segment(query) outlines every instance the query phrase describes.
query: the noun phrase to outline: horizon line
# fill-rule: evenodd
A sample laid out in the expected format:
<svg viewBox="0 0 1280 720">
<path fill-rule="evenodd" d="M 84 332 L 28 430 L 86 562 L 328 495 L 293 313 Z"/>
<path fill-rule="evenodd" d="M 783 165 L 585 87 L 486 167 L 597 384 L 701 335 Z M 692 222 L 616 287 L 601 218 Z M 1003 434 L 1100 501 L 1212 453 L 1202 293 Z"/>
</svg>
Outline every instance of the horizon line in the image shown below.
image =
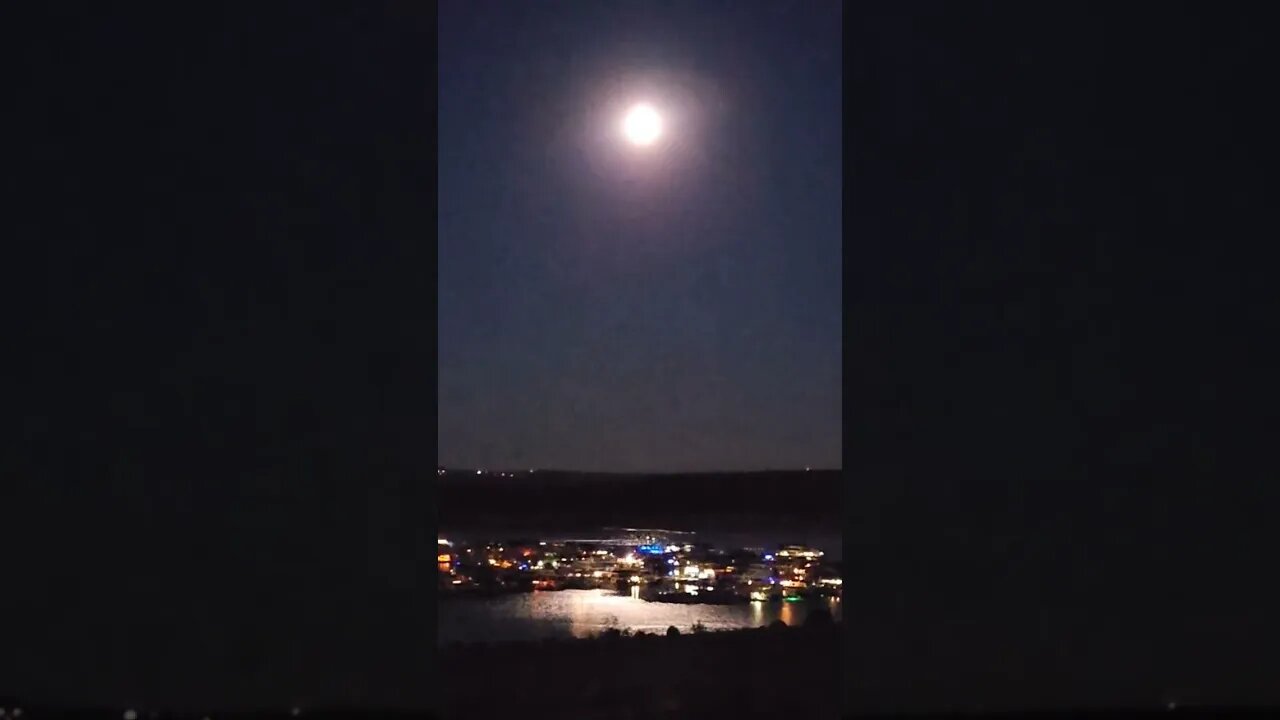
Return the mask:
<svg viewBox="0 0 1280 720">
<path fill-rule="evenodd" d="M 473 467 L 460 466 L 438 465 L 436 469 L 448 472 L 491 475 L 501 473 L 507 473 L 527 475 L 532 474 L 549 473 L 609 475 L 680 475 L 752 473 L 787 472 L 834 472 L 843 471 L 842 467 L 782 467 L 751 469 L 673 470 L 591 470 L 556 468 L 526 468 L 522 469 Z"/>
</svg>

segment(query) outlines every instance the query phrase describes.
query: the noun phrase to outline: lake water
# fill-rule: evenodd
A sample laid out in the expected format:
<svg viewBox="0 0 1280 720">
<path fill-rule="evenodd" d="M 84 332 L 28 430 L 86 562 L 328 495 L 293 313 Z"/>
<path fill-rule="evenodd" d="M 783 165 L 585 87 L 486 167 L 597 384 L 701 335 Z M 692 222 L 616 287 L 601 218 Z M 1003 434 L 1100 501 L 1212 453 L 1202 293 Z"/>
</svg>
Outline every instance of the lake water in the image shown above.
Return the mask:
<svg viewBox="0 0 1280 720">
<path fill-rule="evenodd" d="M 659 633 L 674 625 L 682 632 L 688 632 L 699 622 L 708 630 L 746 629 L 766 626 L 779 618 L 791 626 L 802 624 L 813 606 L 825 605 L 837 620 L 841 617 L 841 601 L 751 603 L 740 605 L 692 605 L 646 602 L 638 598 L 639 588 L 633 588 L 630 595 L 621 595 L 609 590 L 570 590 L 524 593 L 482 599 L 472 598 L 443 600 L 439 605 L 437 626 L 440 645 L 456 642 L 492 642 L 592 636 L 610 628 Z"/>
</svg>

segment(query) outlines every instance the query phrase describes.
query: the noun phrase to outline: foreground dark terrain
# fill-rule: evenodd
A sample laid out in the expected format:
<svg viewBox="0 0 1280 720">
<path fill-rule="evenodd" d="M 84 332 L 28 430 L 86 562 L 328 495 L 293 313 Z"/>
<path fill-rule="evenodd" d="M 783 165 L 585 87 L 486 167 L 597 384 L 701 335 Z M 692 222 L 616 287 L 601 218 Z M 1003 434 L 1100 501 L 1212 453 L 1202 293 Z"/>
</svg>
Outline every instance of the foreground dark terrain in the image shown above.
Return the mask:
<svg viewBox="0 0 1280 720">
<path fill-rule="evenodd" d="M 647 717 L 731 717 L 743 714 L 786 712 L 807 718 L 833 718 L 841 715 L 844 643 L 842 626 L 838 623 L 821 627 L 773 628 L 732 632 L 687 634 L 675 637 L 651 636 L 460 646 L 443 650 L 438 658 L 442 718 L 506 717 L 642 718 Z"/>
</svg>

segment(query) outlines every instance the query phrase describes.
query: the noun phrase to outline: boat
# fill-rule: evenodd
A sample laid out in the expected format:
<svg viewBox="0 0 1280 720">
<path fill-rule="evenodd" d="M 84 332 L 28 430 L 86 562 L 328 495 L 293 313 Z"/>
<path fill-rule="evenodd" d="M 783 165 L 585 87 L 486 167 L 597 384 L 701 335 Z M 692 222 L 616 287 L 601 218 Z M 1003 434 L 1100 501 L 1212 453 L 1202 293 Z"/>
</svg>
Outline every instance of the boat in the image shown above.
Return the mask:
<svg viewBox="0 0 1280 720">
<path fill-rule="evenodd" d="M 650 602 L 657 602 L 679 604 L 693 604 L 722 605 L 745 604 L 749 602 L 747 598 L 731 590 L 704 590 L 696 592 L 655 588 L 643 588 L 640 593 L 640 599 Z"/>
</svg>

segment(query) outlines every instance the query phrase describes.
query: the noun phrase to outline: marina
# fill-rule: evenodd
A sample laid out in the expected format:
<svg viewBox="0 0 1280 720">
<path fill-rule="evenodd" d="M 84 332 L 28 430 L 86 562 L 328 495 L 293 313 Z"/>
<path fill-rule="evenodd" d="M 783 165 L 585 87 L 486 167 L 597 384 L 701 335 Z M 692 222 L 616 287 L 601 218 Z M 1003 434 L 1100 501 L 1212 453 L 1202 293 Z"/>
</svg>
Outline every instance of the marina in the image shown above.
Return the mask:
<svg viewBox="0 0 1280 720">
<path fill-rule="evenodd" d="M 677 631 L 743 629 L 778 623 L 801 624 L 813 609 L 820 608 L 839 618 L 843 591 L 840 562 L 827 560 L 822 549 L 793 544 L 729 549 L 698 541 L 693 533 L 623 529 L 612 535 L 563 539 L 453 540 L 441 538 L 438 544 L 438 584 L 441 600 L 438 627 L 441 643 L 545 639 L 551 637 L 586 637 L 606 631 L 657 633 L 675 627 Z"/>
</svg>

